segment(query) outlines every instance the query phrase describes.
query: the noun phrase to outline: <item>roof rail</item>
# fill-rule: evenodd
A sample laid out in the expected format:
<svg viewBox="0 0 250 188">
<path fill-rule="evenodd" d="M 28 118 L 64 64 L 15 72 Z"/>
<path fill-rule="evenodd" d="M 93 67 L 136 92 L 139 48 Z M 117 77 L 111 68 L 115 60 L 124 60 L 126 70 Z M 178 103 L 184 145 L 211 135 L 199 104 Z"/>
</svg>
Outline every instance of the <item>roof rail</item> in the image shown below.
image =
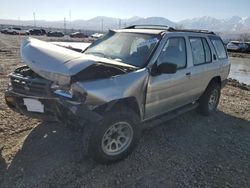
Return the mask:
<svg viewBox="0 0 250 188">
<path fill-rule="evenodd" d="M 207 30 L 192 29 L 177 29 L 171 28 L 167 31 L 178 32 L 189 32 L 200 33 L 204 33 L 211 34 L 215 35 L 215 33 L 211 31 Z"/>
<path fill-rule="evenodd" d="M 124 28 L 125 29 L 148 29 L 165 30 L 171 32 L 186 32 L 203 33 L 211 34 L 215 35 L 215 33 L 211 31 L 206 30 L 190 29 L 175 29 L 175 28 L 164 25 L 132 25 Z"/>
<path fill-rule="evenodd" d="M 123 28 L 126 29 L 149 29 L 164 30 L 172 29 L 174 28 L 164 25 L 133 25 Z"/>
</svg>

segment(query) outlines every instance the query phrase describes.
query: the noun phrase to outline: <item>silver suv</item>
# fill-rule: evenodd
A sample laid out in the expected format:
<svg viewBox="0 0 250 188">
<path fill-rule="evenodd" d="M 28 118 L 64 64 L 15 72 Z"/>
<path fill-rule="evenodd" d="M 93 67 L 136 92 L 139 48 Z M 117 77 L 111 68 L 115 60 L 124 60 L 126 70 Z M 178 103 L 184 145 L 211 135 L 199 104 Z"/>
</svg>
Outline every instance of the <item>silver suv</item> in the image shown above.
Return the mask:
<svg viewBox="0 0 250 188">
<path fill-rule="evenodd" d="M 135 25 L 120 30 L 110 31 L 104 36 L 89 46 L 81 53 L 70 50 L 53 44 L 30 38 L 23 42 L 21 49 L 21 56 L 26 65 L 15 70 L 10 76 L 11 82 L 5 94 L 6 102 L 10 108 L 28 116 L 43 119 L 55 120 L 72 125 L 84 126 L 84 142 L 82 147 L 85 153 L 99 163 L 110 163 L 123 159 L 133 151 L 139 140 L 142 128 L 147 124 L 146 122 L 160 118 L 170 119 L 179 114 L 198 107 L 198 111 L 205 115 L 211 114 L 217 107 L 219 101 L 221 88 L 225 85 L 230 68 L 230 64 L 227 53 L 220 37 L 212 32 L 196 30 L 178 30 L 164 26 Z"/>
</svg>

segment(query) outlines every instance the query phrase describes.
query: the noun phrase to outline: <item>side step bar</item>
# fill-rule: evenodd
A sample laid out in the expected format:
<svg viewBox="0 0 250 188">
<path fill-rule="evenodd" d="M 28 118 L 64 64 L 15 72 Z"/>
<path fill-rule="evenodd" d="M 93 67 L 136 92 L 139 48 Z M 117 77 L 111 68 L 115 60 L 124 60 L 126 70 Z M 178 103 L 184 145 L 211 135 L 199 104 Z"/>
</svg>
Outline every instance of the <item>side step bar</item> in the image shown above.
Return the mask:
<svg viewBox="0 0 250 188">
<path fill-rule="evenodd" d="M 184 106 L 172 111 L 168 112 L 164 114 L 153 118 L 148 120 L 145 120 L 143 123 L 143 128 L 150 128 L 155 126 L 160 125 L 160 124 L 175 118 L 176 117 L 189 111 L 193 110 L 199 106 L 198 102 L 196 102 Z"/>
</svg>

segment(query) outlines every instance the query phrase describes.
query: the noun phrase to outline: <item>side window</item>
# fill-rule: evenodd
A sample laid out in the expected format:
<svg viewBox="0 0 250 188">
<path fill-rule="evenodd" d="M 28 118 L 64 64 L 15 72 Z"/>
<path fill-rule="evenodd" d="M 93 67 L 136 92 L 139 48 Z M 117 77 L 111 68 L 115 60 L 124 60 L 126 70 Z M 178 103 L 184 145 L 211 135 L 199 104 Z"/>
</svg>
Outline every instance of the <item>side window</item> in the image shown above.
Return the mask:
<svg viewBox="0 0 250 188">
<path fill-rule="evenodd" d="M 197 37 L 190 37 L 190 43 L 193 57 L 193 61 L 194 65 L 198 65 L 211 62 L 212 60 L 211 54 L 211 50 L 208 44 L 206 39 L 205 38 Z"/>
<path fill-rule="evenodd" d="M 192 48 L 193 61 L 194 65 L 197 65 L 205 63 L 205 54 L 203 46 L 202 39 L 200 38 L 190 38 L 191 50 Z"/>
<path fill-rule="evenodd" d="M 168 39 L 162 51 L 159 56 L 158 60 L 158 64 L 165 63 L 171 63 L 176 64 L 178 69 L 185 68 L 187 59 L 186 56 L 186 46 L 185 39 L 182 37 L 176 37 Z"/>
<path fill-rule="evenodd" d="M 227 54 L 224 46 L 220 38 L 218 37 L 209 37 L 214 47 L 216 52 L 219 59 L 223 59 L 227 58 Z"/>
<path fill-rule="evenodd" d="M 211 50 L 206 39 L 204 37 L 202 40 L 205 52 L 205 58 L 206 62 L 211 62 L 212 60 Z"/>
</svg>

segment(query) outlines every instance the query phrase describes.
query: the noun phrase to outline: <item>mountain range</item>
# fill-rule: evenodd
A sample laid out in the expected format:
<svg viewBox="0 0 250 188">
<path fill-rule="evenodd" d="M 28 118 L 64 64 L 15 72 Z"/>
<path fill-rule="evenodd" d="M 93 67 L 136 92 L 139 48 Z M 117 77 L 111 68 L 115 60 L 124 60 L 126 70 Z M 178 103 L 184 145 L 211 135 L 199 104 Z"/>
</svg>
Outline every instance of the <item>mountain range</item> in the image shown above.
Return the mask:
<svg viewBox="0 0 250 188">
<path fill-rule="evenodd" d="M 128 19 L 122 19 L 109 17 L 99 16 L 88 20 L 75 20 L 70 22 L 66 21 L 66 28 L 70 28 L 88 30 L 105 31 L 109 29 L 116 29 L 131 25 L 142 24 L 167 25 L 171 27 L 185 28 L 192 29 L 202 29 L 211 30 L 216 32 L 237 33 L 250 33 L 250 17 L 244 17 L 234 16 L 230 18 L 226 19 L 219 19 L 211 17 L 206 16 L 197 18 L 190 19 L 186 19 L 178 22 L 174 22 L 166 18 L 160 17 L 150 17 L 146 18 L 138 17 L 132 17 Z M 60 28 L 64 28 L 64 20 L 56 21 L 36 20 L 36 26 L 43 27 Z M 5 25 L 13 25 L 34 26 L 34 20 L 20 20 L 22 21 L 14 20 L 8 20 L 0 19 L 0 24 Z"/>
</svg>

